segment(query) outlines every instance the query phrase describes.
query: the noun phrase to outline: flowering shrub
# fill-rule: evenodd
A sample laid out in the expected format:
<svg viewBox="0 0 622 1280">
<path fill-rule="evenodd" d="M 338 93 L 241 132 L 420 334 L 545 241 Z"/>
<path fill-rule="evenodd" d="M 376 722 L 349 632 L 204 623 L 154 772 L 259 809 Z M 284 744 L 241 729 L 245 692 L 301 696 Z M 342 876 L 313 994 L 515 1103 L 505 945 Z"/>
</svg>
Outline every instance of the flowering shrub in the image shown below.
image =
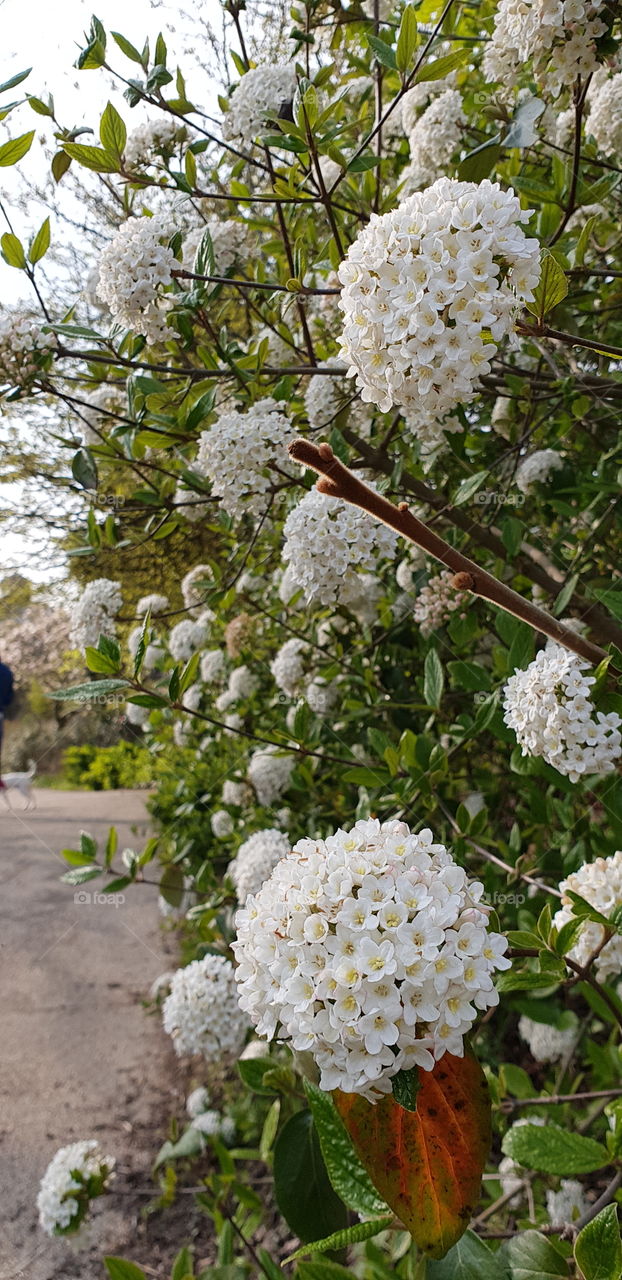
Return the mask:
<svg viewBox="0 0 622 1280">
<path fill-rule="evenodd" d="M 45 117 L 32 94 L 6 111 L 37 112 L 54 150 L 54 191 L 63 212 L 67 185 L 88 211 L 74 280 L 65 243 L 45 221 L 28 242 L 5 232 L 1 252 L 32 294 L 0 323 L 5 476 L 21 484 L 27 521 L 67 555 L 71 619 L 81 670 L 53 694 L 62 703 L 105 703 L 131 737 L 141 780 L 150 779 L 154 835 L 141 850 L 83 834 L 66 856 L 68 882 L 121 883 L 126 896 L 155 881 L 165 930 L 180 937 L 180 967 L 155 982 L 151 996 L 193 1080 L 156 1161 L 157 1203 L 195 1203 L 212 1224 L 174 1264 L 173 1275 L 276 1273 L 299 1244 L 314 1260 L 297 1262 L 296 1280 L 442 1276 L 617 1278 L 621 1270 L 617 1216 L 622 1155 L 620 810 L 622 624 L 617 480 L 622 464 L 620 423 L 619 44 L 616 8 L 570 0 L 440 7 L 364 3 L 364 7 L 223 5 L 223 33 L 187 42 L 202 52 L 190 82 L 161 37 L 138 48 L 95 18 L 78 65 L 124 83 L 87 138 Z M 107 784 L 114 761 L 97 759 L 89 776 Z"/>
</svg>

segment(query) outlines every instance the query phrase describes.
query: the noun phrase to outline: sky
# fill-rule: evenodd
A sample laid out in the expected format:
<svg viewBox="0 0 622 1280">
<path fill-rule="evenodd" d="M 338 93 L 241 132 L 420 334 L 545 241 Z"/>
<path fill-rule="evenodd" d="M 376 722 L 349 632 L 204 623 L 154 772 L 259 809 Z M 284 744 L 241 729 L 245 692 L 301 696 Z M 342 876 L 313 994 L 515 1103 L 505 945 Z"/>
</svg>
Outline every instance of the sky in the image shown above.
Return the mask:
<svg viewBox="0 0 622 1280">
<path fill-rule="evenodd" d="M 184 4 L 169 0 L 0 0 L 0 84 L 31 66 L 32 72 L 24 83 L 3 97 L 3 101 L 16 101 L 26 91 L 45 100 L 49 92 L 53 93 L 57 118 L 69 126 L 87 125 L 97 130 L 99 118 L 109 98 L 114 96 L 130 128 L 140 122 L 139 108 L 130 113 L 102 71 L 78 71 L 73 67 L 94 10 L 108 32 L 116 29 L 140 49 L 148 36 L 152 48 L 159 30 L 163 30 L 169 47 L 170 63 L 174 68 L 176 52 L 183 59 Z M 37 136 L 30 152 L 19 164 L 20 175 L 42 181 L 48 166 L 39 137 L 50 133 L 50 122 L 24 105 L 10 115 L 2 126 L 8 137 L 15 137 L 35 127 Z M 16 568 L 37 581 L 46 581 L 50 575 L 49 568 L 38 570 L 32 546 L 21 536 L 3 533 L 0 572 Z M 0 304 L 7 305 L 27 296 L 22 273 L 0 261 Z M 221 9 L 219 0 L 187 0 L 188 9 L 200 12 L 219 26 Z M 141 73 L 110 40 L 113 65 L 127 75 Z M 0 503 L 4 505 L 17 500 L 19 491 L 14 487 L 0 484 Z M 0 170 L 3 188 L 10 190 L 12 169 Z M 22 215 L 15 232 L 25 229 Z M 62 565 L 55 569 L 56 576 L 62 576 Z M 90 141 L 86 134 L 80 141 Z"/>
</svg>

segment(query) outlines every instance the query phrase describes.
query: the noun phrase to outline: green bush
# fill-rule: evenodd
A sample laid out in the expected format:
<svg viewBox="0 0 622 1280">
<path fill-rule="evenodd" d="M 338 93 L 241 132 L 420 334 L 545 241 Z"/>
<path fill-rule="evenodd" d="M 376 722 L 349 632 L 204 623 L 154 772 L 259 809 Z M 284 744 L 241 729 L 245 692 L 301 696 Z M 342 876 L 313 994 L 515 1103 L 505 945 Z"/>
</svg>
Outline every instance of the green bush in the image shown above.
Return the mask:
<svg viewBox="0 0 622 1280">
<path fill-rule="evenodd" d="M 92 790 L 109 790 L 148 786 L 153 779 L 153 767 L 151 755 L 146 748 L 136 743 L 122 741 L 111 746 L 97 747 L 86 745 L 69 747 L 63 755 L 63 776 L 70 785 Z"/>
</svg>

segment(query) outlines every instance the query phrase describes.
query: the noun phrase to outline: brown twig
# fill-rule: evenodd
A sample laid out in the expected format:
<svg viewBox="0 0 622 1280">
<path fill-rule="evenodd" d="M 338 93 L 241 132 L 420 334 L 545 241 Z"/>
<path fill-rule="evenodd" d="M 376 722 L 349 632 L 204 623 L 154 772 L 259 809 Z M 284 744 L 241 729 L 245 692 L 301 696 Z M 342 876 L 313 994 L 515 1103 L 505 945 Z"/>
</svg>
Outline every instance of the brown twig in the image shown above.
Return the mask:
<svg viewBox="0 0 622 1280">
<path fill-rule="evenodd" d="M 306 440 L 296 440 L 288 447 L 291 456 L 320 475 L 317 487 L 320 492 L 339 498 L 364 510 L 453 571 L 455 588 L 480 596 L 596 666 L 606 656 L 605 651 L 571 630 L 549 614 L 508 587 L 450 545 L 412 514 L 405 502 L 395 506 L 380 494 L 365 484 L 337 459 L 330 445 L 323 443 L 318 446 Z"/>
</svg>

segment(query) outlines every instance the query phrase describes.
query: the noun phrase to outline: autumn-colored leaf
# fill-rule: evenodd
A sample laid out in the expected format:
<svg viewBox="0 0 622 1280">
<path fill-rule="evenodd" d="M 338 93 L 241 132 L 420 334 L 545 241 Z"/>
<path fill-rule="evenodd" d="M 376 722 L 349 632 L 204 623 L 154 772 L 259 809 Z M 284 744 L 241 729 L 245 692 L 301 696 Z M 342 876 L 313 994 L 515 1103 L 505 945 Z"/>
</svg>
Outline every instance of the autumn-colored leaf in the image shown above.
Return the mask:
<svg viewBox="0 0 622 1280">
<path fill-rule="evenodd" d="M 415 1112 L 404 1110 L 390 1094 L 375 1105 L 358 1095 L 335 1092 L 335 1103 L 359 1156 L 378 1191 L 412 1235 L 418 1247 L 432 1257 L 441 1258 L 465 1232 L 479 1197 L 481 1180 L 490 1145 L 491 1127 L 488 1088 L 480 1065 L 471 1053 L 462 1058 L 445 1055 L 430 1072 L 420 1071 L 421 1083 Z"/>
</svg>

